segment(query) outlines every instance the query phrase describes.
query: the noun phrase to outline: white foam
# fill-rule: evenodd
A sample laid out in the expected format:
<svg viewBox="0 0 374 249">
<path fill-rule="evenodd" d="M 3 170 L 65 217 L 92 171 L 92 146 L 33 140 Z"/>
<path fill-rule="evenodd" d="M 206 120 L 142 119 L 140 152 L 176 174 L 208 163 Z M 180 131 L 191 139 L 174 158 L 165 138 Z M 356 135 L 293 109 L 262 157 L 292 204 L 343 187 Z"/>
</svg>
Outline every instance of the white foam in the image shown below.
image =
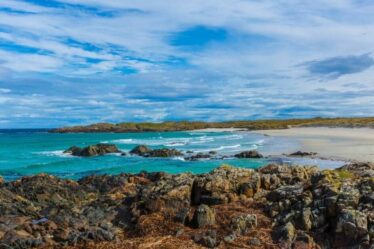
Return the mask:
<svg viewBox="0 0 374 249">
<path fill-rule="evenodd" d="M 172 157 L 171 159 L 173 160 L 184 161 L 185 161 L 184 157 Z"/>
<path fill-rule="evenodd" d="M 57 150 L 55 151 L 47 151 L 35 152 L 35 154 L 46 155 L 44 156 L 63 157 L 74 157 L 71 155 L 66 153 L 62 153 L 65 151 L 61 150 Z"/>
</svg>

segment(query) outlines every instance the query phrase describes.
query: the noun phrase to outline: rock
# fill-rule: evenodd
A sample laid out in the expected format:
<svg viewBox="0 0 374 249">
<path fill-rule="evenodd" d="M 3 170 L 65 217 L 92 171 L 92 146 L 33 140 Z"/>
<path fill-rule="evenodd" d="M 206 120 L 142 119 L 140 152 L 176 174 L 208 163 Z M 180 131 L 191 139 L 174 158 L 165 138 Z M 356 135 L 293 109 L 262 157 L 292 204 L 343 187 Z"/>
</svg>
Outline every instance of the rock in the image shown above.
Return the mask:
<svg viewBox="0 0 374 249">
<path fill-rule="evenodd" d="M 256 170 L 232 167 L 225 165 L 204 174 L 175 174 L 142 172 L 137 174 L 101 175 L 86 176 L 78 181 L 66 180 L 44 174 L 22 178 L 18 180 L 4 183 L 0 186 L 0 248 L 61 248 L 71 246 L 79 248 L 88 248 L 92 245 L 105 248 L 121 244 L 125 248 L 139 248 L 145 245 L 157 248 L 212 247 L 262 248 L 270 242 L 277 248 L 370 248 L 374 241 L 374 179 L 368 172 L 372 170 L 370 164 L 350 164 L 341 169 L 320 171 L 314 167 L 294 166 L 271 164 Z M 220 245 L 220 238 L 225 242 Z M 124 234 L 129 236 L 123 239 Z"/>
<path fill-rule="evenodd" d="M 343 210 L 341 215 L 339 215 L 339 216 L 336 228 L 336 232 L 339 233 L 343 233 L 345 237 L 349 240 L 356 240 L 363 237 L 368 234 L 368 221 L 367 215 L 359 211 L 355 210 L 347 209 L 348 210 Z"/>
<path fill-rule="evenodd" d="M 241 215 L 233 218 L 230 225 L 230 228 L 235 234 L 240 235 L 244 235 L 251 230 L 257 227 L 257 216 L 254 214 L 248 214 L 244 215 Z"/>
<path fill-rule="evenodd" d="M 200 244 L 206 247 L 211 248 L 215 248 L 217 245 L 217 234 L 215 230 L 209 230 L 201 234 L 199 234 L 195 235 L 194 240 L 195 242 Z"/>
<path fill-rule="evenodd" d="M 299 151 L 289 154 L 289 156 L 293 156 L 304 157 L 309 157 L 317 155 L 317 153 L 313 152 L 306 152 Z"/>
<path fill-rule="evenodd" d="M 196 155 L 188 156 L 190 157 L 185 157 L 185 160 L 192 161 L 196 161 L 202 159 L 207 159 L 211 158 L 211 154 L 197 153 Z"/>
<path fill-rule="evenodd" d="M 278 241 L 284 242 L 291 245 L 295 237 L 296 232 L 295 228 L 292 223 L 288 222 L 288 223 L 275 229 L 274 234 L 274 238 L 277 242 Z"/>
<path fill-rule="evenodd" d="M 80 154 L 82 150 L 81 148 L 76 146 L 73 146 L 69 148 L 62 153 L 74 155 L 76 156 L 80 155 Z"/>
<path fill-rule="evenodd" d="M 0 188 L 4 183 L 5 182 L 3 178 L 3 177 L 0 176 Z"/>
<path fill-rule="evenodd" d="M 215 210 L 210 208 L 209 206 L 203 204 L 199 206 L 196 209 L 193 217 L 191 223 L 192 226 L 197 228 L 201 228 L 215 225 L 216 222 L 215 217 Z"/>
<path fill-rule="evenodd" d="M 139 145 L 137 146 L 130 151 L 130 154 L 135 154 L 140 156 L 144 156 L 149 154 L 152 150 L 152 149 L 145 145 Z"/>
<path fill-rule="evenodd" d="M 112 144 L 99 144 L 95 145 L 91 145 L 82 149 L 78 147 L 75 146 L 71 147 L 65 151 L 64 152 L 64 153 L 73 155 L 74 156 L 88 157 L 102 155 L 112 153 L 118 153 L 120 152 L 116 145 Z"/>
<path fill-rule="evenodd" d="M 248 245 L 251 246 L 260 246 L 262 245 L 262 241 L 260 239 L 256 238 L 251 238 L 250 240 L 249 238 Z"/>
<path fill-rule="evenodd" d="M 43 242 L 41 238 L 36 238 L 27 232 L 23 230 L 12 230 L 8 232 L 7 232 L 0 241 L 0 248 L 4 248 L 2 245 L 8 245 L 5 248 L 24 249 L 33 248 L 41 246 Z"/>
<path fill-rule="evenodd" d="M 254 150 L 249 150 L 251 151 L 245 151 L 235 155 L 235 157 L 240 158 L 262 158 L 263 156 L 258 152 Z"/>
<path fill-rule="evenodd" d="M 193 184 L 191 196 L 192 204 L 197 205 L 202 204 L 213 205 L 217 205 L 230 202 L 234 193 L 238 193 L 241 184 L 245 182 L 250 181 L 251 177 L 254 173 L 254 171 L 250 169 L 244 169 L 236 168 L 229 166 L 222 166 L 212 171 L 209 175 L 202 176 L 196 178 Z"/>
<path fill-rule="evenodd" d="M 237 237 L 233 232 L 232 234 L 230 234 L 224 237 L 224 241 L 227 243 L 231 243 L 234 242 Z"/>
<path fill-rule="evenodd" d="M 162 149 L 157 149 L 153 150 L 148 153 L 148 156 L 153 157 L 173 157 L 182 156 L 183 154 L 183 153 L 175 149 L 164 148 Z"/>
<path fill-rule="evenodd" d="M 184 154 L 183 153 L 175 149 L 164 148 L 160 149 L 154 149 L 154 150 L 145 145 L 139 145 L 130 151 L 130 154 L 134 154 L 145 157 L 172 157 L 181 156 Z"/>
</svg>

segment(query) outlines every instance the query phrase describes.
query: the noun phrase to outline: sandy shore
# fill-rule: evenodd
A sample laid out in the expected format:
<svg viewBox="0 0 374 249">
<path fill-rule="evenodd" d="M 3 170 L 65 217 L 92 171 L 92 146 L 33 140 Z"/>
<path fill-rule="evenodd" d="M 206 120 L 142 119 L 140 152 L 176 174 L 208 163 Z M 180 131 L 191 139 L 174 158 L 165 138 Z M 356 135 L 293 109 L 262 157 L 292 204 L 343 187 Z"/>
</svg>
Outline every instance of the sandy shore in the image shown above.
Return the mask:
<svg viewBox="0 0 374 249">
<path fill-rule="evenodd" d="M 287 137 L 296 139 L 300 145 L 300 150 L 310 152 L 317 152 L 319 156 L 337 159 L 349 160 L 366 161 L 374 162 L 374 129 L 364 128 L 330 128 L 315 127 L 311 128 L 295 128 L 280 130 L 268 130 L 256 131 L 256 133 L 266 134 L 270 136 Z"/>
</svg>

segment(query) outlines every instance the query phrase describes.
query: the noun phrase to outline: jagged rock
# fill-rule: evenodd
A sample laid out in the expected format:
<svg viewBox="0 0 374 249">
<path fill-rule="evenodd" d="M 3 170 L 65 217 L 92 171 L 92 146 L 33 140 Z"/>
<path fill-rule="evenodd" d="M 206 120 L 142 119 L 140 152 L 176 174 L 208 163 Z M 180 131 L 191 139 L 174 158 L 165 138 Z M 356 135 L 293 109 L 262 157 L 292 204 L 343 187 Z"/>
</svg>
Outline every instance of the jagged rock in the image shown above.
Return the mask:
<svg viewBox="0 0 374 249">
<path fill-rule="evenodd" d="M 164 148 L 162 149 L 157 149 L 153 150 L 148 153 L 148 156 L 153 157 L 171 157 L 182 156 L 183 154 L 183 153 L 175 149 Z"/>
<path fill-rule="evenodd" d="M 196 209 L 193 217 L 191 223 L 192 226 L 198 228 L 203 228 L 203 227 L 215 225 L 216 221 L 215 216 L 215 210 L 206 205 L 203 204 L 199 206 Z"/>
<path fill-rule="evenodd" d="M 8 248 L 21 249 L 25 249 L 34 248 L 43 245 L 43 241 L 42 241 L 41 237 L 35 238 L 35 237 L 24 230 L 11 230 L 6 233 L 0 241 L 0 248 L 2 248 L 2 245 L 7 245 Z"/>
<path fill-rule="evenodd" d="M 149 154 L 152 150 L 152 149 L 145 145 L 139 145 L 137 146 L 130 151 L 130 154 L 135 154 L 140 156 L 144 156 Z"/>
<path fill-rule="evenodd" d="M 254 173 L 254 171 L 250 169 L 243 169 L 235 168 L 228 166 L 222 166 L 212 171 L 209 175 L 198 177 L 195 180 L 193 184 L 191 196 L 192 202 L 195 205 L 203 204 L 212 205 L 216 205 L 231 202 L 235 196 L 235 194 L 239 192 L 239 189 L 242 184 L 249 181 Z"/>
<path fill-rule="evenodd" d="M 240 158 L 262 158 L 263 156 L 258 152 L 254 150 L 249 150 L 251 151 L 246 151 L 236 154 L 235 157 Z"/>
<path fill-rule="evenodd" d="M 88 157 L 102 155 L 112 153 L 118 153 L 121 151 L 113 144 L 98 144 L 96 145 L 91 145 L 84 148 L 80 148 L 76 146 L 71 147 L 63 152 L 66 154 L 70 154 L 74 156 Z"/>
<path fill-rule="evenodd" d="M 288 222 L 288 223 L 275 229 L 274 233 L 274 237 L 276 241 L 279 241 L 284 242 L 290 245 L 293 241 L 295 237 L 296 232 L 295 228 L 292 223 Z"/>
<path fill-rule="evenodd" d="M 73 146 L 69 148 L 62 153 L 74 155 L 76 156 L 79 156 L 82 150 L 81 148 L 76 146 Z"/>
<path fill-rule="evenodd" d="M 145 145 L 139 145 L 130 151 L 130 154 L 134 154 L 145 157 L 172 157 L 181 156 L 184 154 L 183 153 L 175 149 L 164 148 L 160 149 L 154 149 L 154 150 Z"/>
<path fill-rule="evenodd" d="M 359 211 L 355 210 L 347 209 L 348 210 L 343 210 L 341 214 L 339 216 L 336 228 L 336 232 L 339 233 L 343 233 L 345 237 L 349 240 L 356 240 L 363 237 L 368 234 L 368 226 L 367 215 Z"/>
<path fill-rule="evenodd" d="M 131 241 L 132 245 L 127 244 L 122 247 L 140 247 L 139 241 L 160 247 L 168 244 L 177 247 L 185 244 L 191 248 L 203 246 L 208 247 L 219 246 L 219 239 L 223 239 L 224 246 L 251 247 L 259 247 L 269 244 L 282 248 L 360 248 L 367 249 L 374 243 L 374 178 L 362 171 L 370 171 L 371 167 L 366 164 L 348 165 L 341 169 L 319 171 L 314 167 L 290 166 L 273 164 L 255 170 L 223 166 L 208 173 L 199 175 L 185 174 L 148 173 L 111 175 L 94 175 L 85 177 L 78 181 L 64 180 L 44 174 L 30 177 L 24 177 L 16 181 L 3 183 L 0 187 L 0 248 L 28 248 L 32 246 L 46 248 L 61 248 L 68 245 L 89 248 L 90 244 L 106 241 L 121 240 L 124 234 L 130 236 L 121 242 Z M 250 236 L 255 236 L 263 241 L 260 245 L 248 245 Z M 104 248 L 110 247 L 111 243 L 97 245 Z M 193 238 L 200 245 L 194 244 Z M 213 228 L 214 232 L 206 232 Z"/>
<path fill-rule="evenodd" d="M 257 216 L 253 214 L 249 214 L 245 215 L 241 215 L 233 218 L 230 225 L 231 230 L 236 234 L 240 235 L 244 235 L 249 231 L 257 227 Z"/>
<path fill-rule="evenodd" d="M 209 230 L 201 234 L 196 234 L 194 237 L 194 241 L 206 247 L 211 248 L 215 248 L 217 245 L 217 234 L 215 230 Z"/>
</svg>

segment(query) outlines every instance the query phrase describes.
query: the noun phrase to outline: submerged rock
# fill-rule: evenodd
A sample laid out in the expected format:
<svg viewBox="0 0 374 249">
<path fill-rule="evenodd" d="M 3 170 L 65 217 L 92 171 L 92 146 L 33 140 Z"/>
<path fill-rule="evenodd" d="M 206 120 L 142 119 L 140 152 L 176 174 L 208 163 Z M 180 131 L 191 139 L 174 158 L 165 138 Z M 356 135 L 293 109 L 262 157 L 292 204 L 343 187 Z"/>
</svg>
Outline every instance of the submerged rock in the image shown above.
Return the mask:
<svg viewBox="0 0 374 249">
<path fill-rule="evenodd" d="M 121 151 L 113 144 L 99 144 L 95 145 L 91 145 L 84 148 L 76 147 L 78 146 L 73 146 L 63 152 L 63 153 L 68 154 L 70 154 L 74 156 L 89 157 L 94 156 L 103 155 L 111 153 L 120 153 Z"/>
</svg>

